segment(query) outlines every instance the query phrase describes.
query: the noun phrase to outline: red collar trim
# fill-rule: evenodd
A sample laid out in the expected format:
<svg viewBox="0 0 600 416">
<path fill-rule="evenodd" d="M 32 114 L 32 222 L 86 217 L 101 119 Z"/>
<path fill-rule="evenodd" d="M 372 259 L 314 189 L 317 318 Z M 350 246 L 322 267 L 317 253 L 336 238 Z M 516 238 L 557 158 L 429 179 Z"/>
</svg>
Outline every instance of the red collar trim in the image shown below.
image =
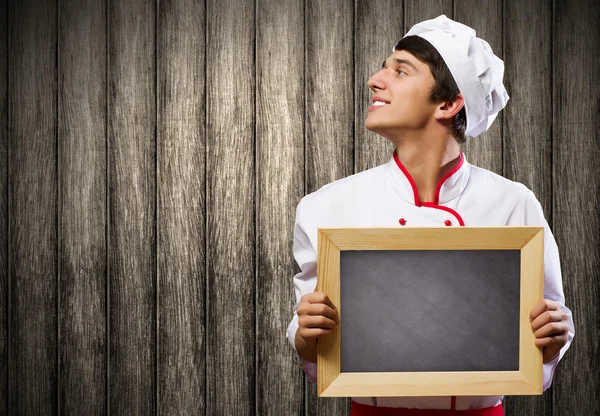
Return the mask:
<svg viewBox="0 0 600 416">
<path fill-rule="evenodd" d="M 426 203 L 421 203 L 419 200 L 417 187 L 412 177 L 403 165 L 397 156 L 395 149 L 393 155 L 395 161 L 397 165 L 406 177 L 411 185 L 413 192 L 415 204 L 417 206 L 421 206 L 426 204 L 431 205 L 439 205 L 439 196 L 441 188 L 446 181 L 461 168 L 463 164 L 465 159 L 464 154 L 461 150 L 460 155 L 460 160 L 458 164 L 440 180 L 436 188 L 435 198 L 433 203 L 430 202 Z"/>
<path fill-rule="evenodd" d="M 418 196 L 418 191 L 415 183 L 411 175 L 410 174 L 403 165 L 397 156 L 396 152 L 394 149 L 393 156 L 395 161 L 397 165 L 409 181 L 413 191 L 414 198 L 415 204 L 416 206 L 420 206 L 420 204 Z"/>
</svg>

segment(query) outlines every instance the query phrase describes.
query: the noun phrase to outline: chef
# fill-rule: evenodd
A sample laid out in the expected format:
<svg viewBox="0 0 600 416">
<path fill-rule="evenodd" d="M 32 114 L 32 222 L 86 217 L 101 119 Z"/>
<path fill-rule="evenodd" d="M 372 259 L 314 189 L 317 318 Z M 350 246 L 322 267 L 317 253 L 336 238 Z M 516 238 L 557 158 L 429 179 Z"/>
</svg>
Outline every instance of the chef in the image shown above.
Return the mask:
<svg viewBox="0 0 600 416">
<path fill-rule="evenodd" d="M 466 136 L 475 137 L 488 129 L 509 98 L 502 82 L 504 62 L 494 55 L 488 43 L 476 37 L 474 29 L 442 16 L 418 23 L 396 44 L 378 72 L 367 83 L 373 94 L 365 126 L 395 144 L 395 150 L 387 163 L 331 183 L 301 199 L 296 210 L 293 252 L 301 271 L 293 277 L 297 299 L 287 335 L 301 362 L 305 373 L 312 382 L 316 382 L 317 340 L 329 335 L 339 322 L 338 310 L 325 293 L 316 292 L 317 248 L 317 231 L 319 227 L 544 226 L 544 296 L 532 309 L 529 317 L 536 344 L 543 351 L 543 391 L 550 387 L 556 366 L 572 342 L 574 329 L 571 311 L 565 306 L 558 248 L 536 196 L 527 187 L 469 163 L 460 147 Z M 497 416 L 503 415 L 502 396 L 453 396 L 449 397 L 395 397 L 353 398 L 351 415 L 442 415 L 455 414 Z"/>
</svg>

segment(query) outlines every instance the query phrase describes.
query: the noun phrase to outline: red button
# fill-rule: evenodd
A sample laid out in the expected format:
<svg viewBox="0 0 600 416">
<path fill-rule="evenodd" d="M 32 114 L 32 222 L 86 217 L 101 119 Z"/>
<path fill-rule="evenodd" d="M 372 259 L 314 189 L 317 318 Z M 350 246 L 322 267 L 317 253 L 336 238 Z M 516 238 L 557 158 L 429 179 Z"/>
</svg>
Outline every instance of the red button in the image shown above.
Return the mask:
<svg viewBox="0 0 600 416">
<path fill-rule="evenodd" d="M 405 225 L 406 224 L 406 220 L 403 218 L 402 217 L 399 221 L 399 222 L 401 225 Z"/>
<path fill-rule="evenodd" d="M 446 220 L 445 223 L 446 226 L 451 226 L 452 224 L 450 220 Z"/>
</svg>

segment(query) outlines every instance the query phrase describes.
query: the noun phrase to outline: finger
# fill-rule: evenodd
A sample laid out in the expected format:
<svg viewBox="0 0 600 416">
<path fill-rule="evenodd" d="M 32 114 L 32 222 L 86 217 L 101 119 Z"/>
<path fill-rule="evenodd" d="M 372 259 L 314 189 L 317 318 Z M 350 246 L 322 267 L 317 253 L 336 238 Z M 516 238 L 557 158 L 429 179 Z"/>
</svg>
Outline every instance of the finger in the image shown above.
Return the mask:
<svg viewBox="0 0 600 416">
<path fill-rule="evenodd" d="M 337 322 L 339 321 L 339 315 L 337 311 L 333 309 L 329 306 L 324 304 L 312 304 L 309 306 L 307 306 L 307 315 L 320 315 L 325 316 Z"/>
<path fill-rule="evenodd" d="M 538 317 L 539 315 L 548 310 L 560 310 L 560 303 L 549 299 L 542 299 L 534 305 L 530 313 L 530 321 L 532 321 Z"/>
<path fill-rule="evenodd" d="M 536 338 L 535 341 L 535 345 L 539 347 L 545 347 L 549 345 L 556 344 L 564 345 L 567 341 L 567 335 L 563 335 L 554 337 Z"/>
<path fill-rule="evenodd" d="M 339 322 L 339 315 L 337 311 L 322 303 L 318 303 L 312 304 L 308 303 L 300 306 L 297 311 L 299 317 L 307 315 L 314 316 L 324 316 L 336 322 Z"/>
<path fill-rule="evenodd" d="M 556 311 L 552 310 L 548 311 L 542 313 L 536 318 L 531 322 L 531 326 L 534 331 L 536 331 L 545 325 L 550 322 L 559 322 L 568 320 L 568 315 L 561 311 Z"/>
<path fill-rule="evenodd" d="M 310 303 L 322 303 L 326 305 L 335 310 L 337 310 L 336 306 L 333 303 L 329 297 L 325 293 L 321 292 L 313 292 L 312 295 L 308 299 Z"/>
<path fill-rule="evenodd" d="M 309 328 L 320 328 L 333 329 L 337 326 L 335 321 L 324 316 L 313 316 L 307 315 L 301 317 L 298 322 L 300 327 Z"/>
<path fill-rule="evenodd" d="M 541 328 L 534 332 L 537 339 L 558 335 L 562 335 L 568 333 L 568 324 L 564 322 L 550 322 L 545 325 Z"/>
<path fill-rule="evenodd" d="M 300 336 L 305 339 L 314 339 L 331 334 L 332 330 L 331 329 L 313 328 L 300 328 L 298 329 L 299 333 L 299 337 Z"/>
</svg>

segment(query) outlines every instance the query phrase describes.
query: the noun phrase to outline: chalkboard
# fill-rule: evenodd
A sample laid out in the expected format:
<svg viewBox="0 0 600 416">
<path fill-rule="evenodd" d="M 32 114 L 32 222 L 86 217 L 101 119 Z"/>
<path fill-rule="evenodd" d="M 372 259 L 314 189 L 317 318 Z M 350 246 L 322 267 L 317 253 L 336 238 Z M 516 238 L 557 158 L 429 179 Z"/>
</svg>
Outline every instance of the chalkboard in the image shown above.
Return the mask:
<svg viewBox="0 0 600 416">
<path fill-rule="evenodd" d="M 341 372 L 469 371 L 519 371 L 520 250 L 453 250 L 397 251 L 370 250 L 366 251 L 341 251 L 340 256 L 340 282 L 342 319 L 340 323 L 341 341 Z"/>
<path fill-rule="evenodd" d="M 530 310 L 543 296 L 543 227 L 466 227 L 339 228 L 318 228 L 317 290 L 326 293 L 339 311 L 340 323 L 329 336 L 320 338 L 317 348 L 317 389 L 319 396 L 337 397 L 480 395 L 505 395 L 542 394 L 542 352 L 536 345 L 529 319 Z"/>
</svg>

